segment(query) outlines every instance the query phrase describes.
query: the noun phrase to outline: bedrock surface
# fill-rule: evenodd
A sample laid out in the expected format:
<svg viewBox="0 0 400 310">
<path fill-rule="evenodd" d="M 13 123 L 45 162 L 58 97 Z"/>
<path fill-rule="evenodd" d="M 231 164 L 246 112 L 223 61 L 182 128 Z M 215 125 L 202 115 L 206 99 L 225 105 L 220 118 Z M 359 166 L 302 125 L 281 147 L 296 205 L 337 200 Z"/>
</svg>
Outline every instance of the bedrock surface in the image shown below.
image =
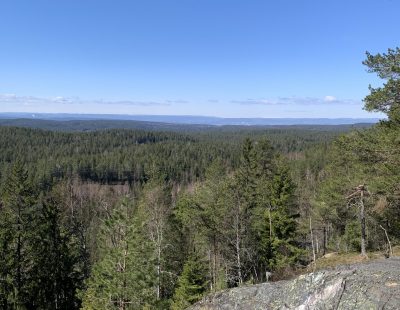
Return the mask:
<svg viewBox="0 0 400 310">
<path fill-rule="evenodd" d="M 284 309 L 370 309 L 400 309 L 400 257 L 351 265 L 339 266 L 334 269 L 319 271 L 298 277 L 292 280 L 261 284 L 236 288 L 209 295 L 189 309 L 194 310 L 221 310 Z"/>
</svg>

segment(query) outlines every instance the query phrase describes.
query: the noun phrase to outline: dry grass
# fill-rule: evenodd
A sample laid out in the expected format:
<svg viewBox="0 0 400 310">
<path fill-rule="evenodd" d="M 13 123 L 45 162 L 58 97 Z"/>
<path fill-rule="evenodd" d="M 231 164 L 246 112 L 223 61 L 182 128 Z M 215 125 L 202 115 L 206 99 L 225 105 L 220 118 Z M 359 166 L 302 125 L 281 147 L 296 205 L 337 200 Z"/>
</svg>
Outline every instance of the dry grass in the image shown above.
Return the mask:
<svg viewBox="0 0 400 310">
<path fill-rule="evenodd" d="M 360 263 L 372 260 L 385 258 L 384 253 L 380 252 L 368 252 L 368 258 L 363 257 L 358 253 L 341 253 L 333 252 L 329 253 L 322 257 L 317 259 L 316 266 L 315 270 L 319 270 L 323 269 L 330 268 L 340 265 L 344 265 Z M 400 246 L 395 246 L 393 249 L 393 256 L 400 256 Z M 313 270 L 313 266 L 311 265 L 307 267 L 308 272 Z"/>
<path fill-rule="evenodd" d="M 384 259 L 385 257 L 384 252 L 368 252 L 368 258 L 362 257 L 359 252 L 343 253 L 333 252 L 329 253 L 322 257 L 318 258 L 316 264 L 316 269 L 311 262 L 307 267 L 302 268 L 290 269 L 291 268 L 280 270 L 274 277 L 273 275 L 272 281 L 289 280 L 301 275 L 320 270 L 332 268 L 342 265 L 348 265 L 360 263 L 378 259 Z M 400 257 L 400 246 L 394 246 L 393 249 L 393 257 Z"/>
</svg>

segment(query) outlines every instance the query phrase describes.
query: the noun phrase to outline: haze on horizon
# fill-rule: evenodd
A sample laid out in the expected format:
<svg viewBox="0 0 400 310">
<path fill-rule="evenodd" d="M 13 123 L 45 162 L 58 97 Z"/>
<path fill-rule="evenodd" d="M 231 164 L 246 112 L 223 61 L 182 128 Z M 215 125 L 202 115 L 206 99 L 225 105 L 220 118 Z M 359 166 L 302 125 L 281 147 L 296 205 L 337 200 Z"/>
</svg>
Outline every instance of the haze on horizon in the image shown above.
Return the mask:
<svg viewBox="0 0 400 310">
<path fill-rule="evenodd" d="M 300 118 L 320 117 L 337 118 L 375 118 L 381 115 L 362 111 L 362 99 L 368 92 L 368 85 L 381 83 L 372 75 L 367 73 L 362 63 L 366 51 L 373 53 L 383 52 L 398 43 L 392 40 L 398 36 L 398 15 L 400 3 L 392 0 L 318 1 L 307 0 L 297 1 L 230 1 L 226 0 L 182 1 L 120 1 L 80 0 L 42 1 L 5 0 L 0 3 L 0 10 L 4 13 L 0 21 L 0 112 L 65 113 L 180 115 L 198 115 L 228 117 Z M 376 14 L 377 5 L 386 7 L 385 14 Z"/>
</svg>

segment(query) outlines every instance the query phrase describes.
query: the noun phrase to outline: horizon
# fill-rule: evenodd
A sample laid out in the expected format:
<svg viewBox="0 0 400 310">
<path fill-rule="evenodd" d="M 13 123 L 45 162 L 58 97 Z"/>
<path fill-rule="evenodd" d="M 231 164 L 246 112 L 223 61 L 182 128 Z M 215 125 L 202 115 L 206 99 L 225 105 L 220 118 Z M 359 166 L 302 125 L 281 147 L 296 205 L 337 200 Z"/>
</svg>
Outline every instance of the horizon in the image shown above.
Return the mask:
<svg viewBox="0 0 400 310">
<path fill-rule="evenodd" d="M 132 122 L 149 123 L 193 125 L 220 126 L 265 126 L 320 125 L 345 125 L 368 124 L 373 124 L 377 123 L 382 119 L 374 118 L 289 118 L 264 118 L 260 117 L 256 118 L 227 118 L 211 116 L 197 115 L 150 115 L 106 114 L 82 114 L 60 113 L 0 113 L 0 120 L 5 122 L 6 125 L 14 125 L 26 120 L 36 122 L 46 121 L 57 122 L 68 122 L 72 121 L 85 122 L 97 121 L 112 122 Z"/>
<path fill-rule="evenodd" d="M 0 112 L 151 115 L 182 115 L 233 118 L 383 118 L 382 114 L 364 111 L 362 99 L 368 94 L 368 85 L 378 86 L 382 84 L 374 75 L 368 73 L 362 64 L 366 51 L 373 53 L 384 52 L 395 44 L 397 13 L 400 9 L 400 3 L 388 0 L 382 2 L 387 8 L 385 16 L 376 15 L 376 1 L 337 1 L 330 3 L 320 3 L 310 0 L 296 2 L 284 1 L 280 2 L 255 0 L 251 2 L 240 1 L 233 3 L 227 0 L 213 1 L 156 1 L 140 2 L 124 1 L 118 2 L 89 0 L 84 2 L 76 0 L 52 2 L 48 0 L 32 3 L 16 0 L 1 2 L 0 8 L 7 13 L 0 21 L 0 33 L 3 39 L 0 45 Z"/>
<path fill-rule="evenodd" d="M 132 116 L 145 117 L 183 117 L 206 118 L 229 119 L 311 119 L 309 120 L 322 119 L 332 120 L 339 119 L 359 119 L 380 120 L 386 117 L 376 117 L 376 115 L 368 117 L 369 116 L 363 117 L 227 117 L 211 115 L 183 114 L 137 114 L 101 113 L 94 113 L 90 112 L 84 113 L 53 112 L 14 112 L 16 111 L 8 112 L 0 112 L 0 118 L 4 115 L 20 115 L 29 115 L 33 118 L 39 115 L 57 115 L 86 116 L 115 116 L 128 117 Z"/>
</svg>

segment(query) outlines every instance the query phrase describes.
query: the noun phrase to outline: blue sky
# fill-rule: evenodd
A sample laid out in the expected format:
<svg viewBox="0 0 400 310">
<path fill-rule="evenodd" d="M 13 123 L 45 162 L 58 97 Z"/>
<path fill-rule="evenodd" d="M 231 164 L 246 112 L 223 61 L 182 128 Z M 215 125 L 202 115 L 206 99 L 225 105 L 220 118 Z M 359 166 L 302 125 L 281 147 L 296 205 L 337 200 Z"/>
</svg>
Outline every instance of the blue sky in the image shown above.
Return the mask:
<svg viewBox="0 0 400 310">
<path fill-rule="evenodd" d="M 63 0 L 0 0 L 0 112 L 55 112 L 136 114 L 207 115 L 233 117 L 377 117 L 362 110 L 362 99 L 368 92 L 368 84 L 378 85 L 382 83 L 373 75 L 368 74 L 361 63 L 367 50 L 372 53 L 383 52 L 399 45 L 399 25 L 400 0 L 277 0 L 271 1 L 241 0 L 143 0 L 139 1 Z"/>
</svg>

